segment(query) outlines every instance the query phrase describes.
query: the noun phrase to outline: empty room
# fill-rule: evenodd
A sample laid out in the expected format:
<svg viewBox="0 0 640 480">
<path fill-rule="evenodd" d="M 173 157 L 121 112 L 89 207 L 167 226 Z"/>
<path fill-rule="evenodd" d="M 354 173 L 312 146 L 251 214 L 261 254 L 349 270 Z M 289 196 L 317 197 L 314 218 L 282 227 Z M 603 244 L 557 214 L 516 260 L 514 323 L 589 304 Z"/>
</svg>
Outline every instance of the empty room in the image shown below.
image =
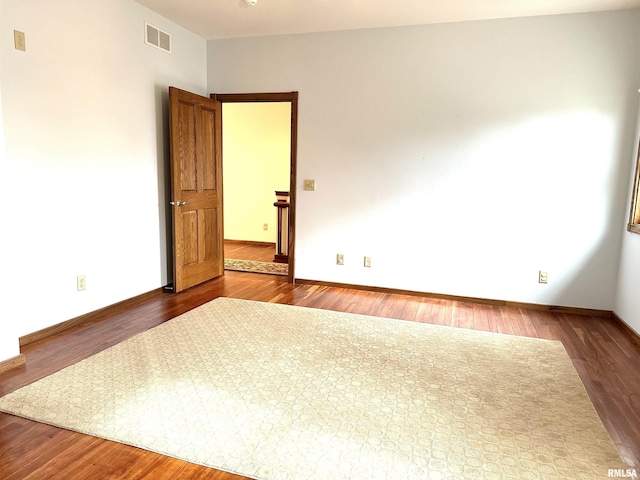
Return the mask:
<svg viewBox="0 0 640 480">
<path fill-rule="evenodd" d="M 205 478 L 222 480 L 395 479 L 582 479 L 637 478 L 640 471 L 640 60 L 640 0 L 491 1 L 235 0 L 0 0 L 0 179 L 4 200 L 1 254 L 0 373 L 0 477 L 4 479 Z M 251 123 L 231 122 L 239 109 L 279 113 Z M 259 269 L 229 268 L 242 259 Z"/>
</svg>

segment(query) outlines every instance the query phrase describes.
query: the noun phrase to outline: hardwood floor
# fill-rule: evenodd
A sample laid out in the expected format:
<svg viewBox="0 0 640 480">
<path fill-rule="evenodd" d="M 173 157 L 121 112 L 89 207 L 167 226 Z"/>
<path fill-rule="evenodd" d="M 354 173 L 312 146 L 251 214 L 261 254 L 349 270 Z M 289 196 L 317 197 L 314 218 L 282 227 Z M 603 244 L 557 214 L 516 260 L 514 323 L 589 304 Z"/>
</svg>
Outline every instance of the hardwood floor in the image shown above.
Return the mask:
<svg viewBox="0 0 640 480">
<path fill-rule="evenodd" d="M 143 304 L 126 307 L 106 318 L 95 320 L 30 344 L 22 349 L 27 361 L 26 366 L 0 374 L 0 395 L 10 392 L 213 299 L 222 296 L 320 308 L 526 336 L 553 339 L 562 341 L 580 376 L 591 399 L 625 462 L 631 467 L 640 469 L 640 345 L 613 319 L 506 307 L 314 285 L 289 285 L 283 277 L 226 271 L 225 276 L 177 294 L 161 293 L 151 296 Z M 181 461 L 143 450 L 0 413 L 0 479 L 103 479 L 107 478 L 146 479 L 178 478 L 224 480 L 243 480 L 247 478 Z"/>
<path fill-rule="evenodd" d="M 276 252 L 276 248 L 275 244 L 258 244 L 246 243 L 239 241 L 225 240 L 224 244 L 225 258 L 260 261 L 265 262 L 273 262 L 274 256 Z"/>
</svg>

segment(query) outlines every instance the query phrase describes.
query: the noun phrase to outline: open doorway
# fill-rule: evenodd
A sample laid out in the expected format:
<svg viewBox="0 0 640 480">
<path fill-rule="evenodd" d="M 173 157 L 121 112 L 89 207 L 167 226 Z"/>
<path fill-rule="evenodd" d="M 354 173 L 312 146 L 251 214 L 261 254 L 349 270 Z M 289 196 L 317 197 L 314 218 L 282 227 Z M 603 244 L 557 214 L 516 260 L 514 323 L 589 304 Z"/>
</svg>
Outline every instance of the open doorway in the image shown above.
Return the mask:
<svg viewBox="0 0 640 480">
<path fill-rule="evenodd" d="M 225 268 L 230 269 L 285 275 L 293 283 L 294 275 L 293 268 L 295 236 L 295 176 L 297 133 L 297 92 L 284 93 L 252 94 L 212 94 L 211 97 L 222 102 L 222 146 L 224 195 Z"/>
</svg>

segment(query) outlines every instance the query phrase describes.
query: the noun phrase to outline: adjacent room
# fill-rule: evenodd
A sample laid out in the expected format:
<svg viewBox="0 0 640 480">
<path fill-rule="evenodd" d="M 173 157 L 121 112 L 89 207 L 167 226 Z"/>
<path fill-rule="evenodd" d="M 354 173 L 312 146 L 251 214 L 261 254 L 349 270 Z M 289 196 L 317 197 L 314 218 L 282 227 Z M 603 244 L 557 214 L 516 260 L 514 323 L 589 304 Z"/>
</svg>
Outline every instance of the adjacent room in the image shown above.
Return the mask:
<svg viewBox="0 0 640 480">
<path fill-rule="evenodd" d="M 219 2 L 163 0 L 0 0 L 0 179 L 5 208 L 0 247 L 4 307 L 0 325 L 0 411 L 0 432 L 0 470 L 8 478 L 215 478 L 227 480 L 289 478 L 555 478 L 637 477 L 640 470 L 640 217 L 637 186 L 640 131 L 640 0 L 494 1 L 484 4 L 426 1 L 227 0 Z M 175 247 L 176 199 L 172 163 L 178 142 L 172 133 L 170 86 L 212 104 L 220 130 L 217 199 L 225 220 L 215 247 L 225 254 L 264 247 L 263 257 L 241 259 L 285 266 L 277 275 L 233 270 L 173 294 L 177 262 L 186 252 Z M 191 428 L 166 434 L 182 398 L 179 408 L 210 417 L 190 417 Z M 167 351 L 180 364 L 151 389 L 145 382 L 158 365 L 167 365 Z M 110 410 L 83 411 L 94 394 L 97 407 L 114 400 Z M 125 432 L 134 423 L 118 415 L 125 410 L 144 425 Z M 95 382 L 116 377 L 124 383 L 106 387 Z M 215 452 L 195 448 L 216 438 Z M 277 208 L 278 192 L 287 197 L 285 210 Z M 186 370 L 203 367 L 197 382 Z M 92 418 L 107 430 L 79 422 Z M 55 419 L 31 408 L 46 407 Z M 392 398 L 393 408 L 377 401 Z"/>
<path fill-rule="evenodd" d="M 282 258 L 286 252 L 282 244 L 286 242 L 287 217 L 290 180 L 291 106 L 290 102 L 252 102 L 232 103 L 223 105 L 223 124 L 222 128 L 223 160 L 225 268 L 231 270 L 287 275 L 288 271 L 287 258 Z"/>
</svg>

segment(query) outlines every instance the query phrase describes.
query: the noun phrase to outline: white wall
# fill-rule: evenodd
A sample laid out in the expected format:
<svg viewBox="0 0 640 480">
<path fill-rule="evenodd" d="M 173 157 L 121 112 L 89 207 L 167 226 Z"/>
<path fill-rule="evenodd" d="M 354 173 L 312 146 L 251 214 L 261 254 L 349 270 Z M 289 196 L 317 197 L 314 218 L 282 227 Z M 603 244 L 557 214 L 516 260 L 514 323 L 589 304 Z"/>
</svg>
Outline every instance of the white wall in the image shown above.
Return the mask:
<svg viewBox="0 0 640 480">
<path fill-rule="evenodd" d="M 160 287 L 167 284 L 165 168 L 167 86 L 172 85 L 206 95 L 206 41 L 129 0 L 36 0 L 26 1 L 3 0 L 0 21 L 2 72 L 2 116 L 4 127 L 6 157 L 0 175 L 11 180 L 11 188 L 4 193 L 2 264 L 4 286 L 0 290 L 9 313 L 0 323 L 1 337 L 11 337 L 17 347 L 17 337 Z M 143 43 L 145 20 L 173 35 L 172 55 Z M 13 49 L 13 29 L 26 32 L 26 53 Z M 76 292 L 76 275 L 86 274 L 87 291 Z M 0 360 L 11 356 L 17 348 L 9 347 L 0 344 Z"/>
<path fill-rule="evenodd" d="M 10 315 L 4 315 L 0 317 L 0 361 L 17 356 L 20 353 L 17 339 L 16 326 Z M 4 51 L 0 49 L 0 192 L 7 192 L 10 182 L 6 175 L 2 174 L 6 171 L 7 160 L 6 159 L 4 135 L 4 125 L 2 113 L 2 86 L 4 55 Z M 5 268 L 6 263 L 5 259 L 9 254 L 7 239 L 8 237 L 9 225 L 4 224 L 0 229 L 0 267 L 5 274 L 0 275 L 0 292 L 4 292 L 8 281 Z M 5 313 L 11 306 L 7 297 L 0 293 Z M 0 0 L 0 19 L 4 17 L 4 4 Z"/>
<path fill-rule="evenodd" d="M 0 169 L 4 205 L 0 241 L 0 295 L 5 306 L 0 321 L 0 361 L 18 355 L 17 337 L 161 286 L 167 282 L 165 169 L 166 89 L 169 84 L 199 93 L 300 91 L 298 179 L 316 178 L 318 191 L 305 193 L 298 185 L 297 277 L 529 302 L 612 309 L 638 330 L 640 236 L 624 233 L 634 150 L 640 63 L 635 49 L 640 42 L 640 11 L 563 16 L 209 42 L 205 41 L 129 0 L 1 0 L 0 5 Z M 142 43 L 144 20 L 172 33 L 174 50 L 172 56 Z M 13 50 L 13 28 L 26 32 L 27 53 Z M 550 283 L 544 287 L 536 283 L 538 269 L 549 270 Z M 76 293 L 76 275 L 86 274 L 88 290 Z M 363 255 L 373 256 L 373 268 L 361 268 Z M 334 266 L 337 252 L 345 254 L 345 267 Z M 617 297 L 615 293 L 621 241 L 623 246 Z"/>
<path fill-rule="evenodd" d="M 615 300 L 614 312 L 636 331 L 640 335 L 640 267 L 640 235 L 632 233 L 625 232 L 623 236 L 620 269 Z M 636 161 L 638 153 L 636 148 L 629 170 L 630 182 L 627 208 L 626 213 L 630 210 L 631 198 L 633 187 L 633 180 L 635 173 Z M 640 137 L 640 108 L 639 108 L 636 139 L 634 145 L 638 146 L 638 137 Z M 624 219 L 628 221 L 628 215 Z"/>
<path fill-rule="evenodd" d="M 223 114 L 224 235 L 226 239 L 277 243 L 277 209 L 273 206 L 276 200 L 275 191 L 288 191 L 290 180 L 290 148 L 291 104 L 287 102 L 267 102 L 263 103 L 223 103 Z M 268 229 L 264 230 L 263 225 L 268 224 Z"/>
<path fill-rule="evenodd" d="M 208 41 L 208 83 L 211 92 L 299 91 L 298 188 L 296 248 L 296 277 L 301 278 L 516 301 L 605 309 L 613 308 L 635 121 L 640 11 L 629 11 L 246 39 Z M 316 178 L 317 192 L 301 191 L 304 178 Z M 549 285 L 537 284 L 538 270 L 549 271 Z M 345 266 L 335 266 L 335 253 L 345 254 Z M 364 255 L 372 256 L 372 268 L 361 266 Z"/>
</svg>

